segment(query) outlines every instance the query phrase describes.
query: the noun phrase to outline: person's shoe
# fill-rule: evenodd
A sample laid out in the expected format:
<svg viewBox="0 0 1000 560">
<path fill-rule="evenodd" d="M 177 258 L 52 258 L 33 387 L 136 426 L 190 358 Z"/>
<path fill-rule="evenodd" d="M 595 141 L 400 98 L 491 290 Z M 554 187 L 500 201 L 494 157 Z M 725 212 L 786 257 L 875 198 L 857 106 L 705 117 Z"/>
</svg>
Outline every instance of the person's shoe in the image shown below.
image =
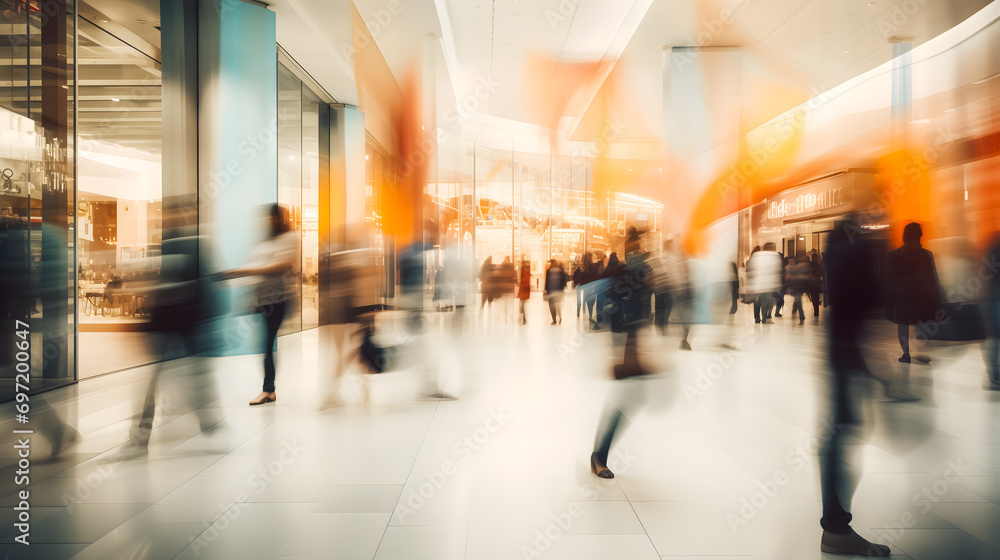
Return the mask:
<svg viewBox="0 0 1000 560">
<path fill-rule="evenodd" d="M 597 456 L 596 452 L 591 455 L 590 461 L 591 471 L 599 477 L 606 479 L 613 479 L 615 475 L 606 465 L 600 464 L 597 463 Z"/>
<path fill-rule="evenodd" d="M 757 319 L 755 320 L 755 324 L 760 324 L 761 322 L 761 320 Z"/>
<path fill-rule="evenodd" d="M 859 535 L 852 529 L 848 528 L 848 533 L 839 534 L 823 530 L 821 542 L 821 551 L 825 553 L 874 557 L 885 557 L 890 555 L 890 550 L 888 546 L 870 542 Z"/>
<path fill-rule="evenodd" d="M 782 316 L 783 315 L 779 312 L 780 313 L 776 313 L 775 316 L 777 318 L 781 318 Z"/>
<path fill-rule="evenodd" d="M 276 402 L 276 392 L 261 392 L 255 399 L 248 403 L 252 406 L 264 404 L 272 402 Z"/>
<path fill-rule="evenodd" d="M 552 321 L 551 324 L 552 325 L 556 325 L 557 323 L 556 321 Z"/>
<path fill-rule="evenodd" d="M 911 361 L 910 356 L 906 355 L 902 355 L 898 360 L 900 363 L 911 363 Z"/>
<path fill-rule="evenodd" d="M 683 350 L 690 351 L 693 349 L 692 348 L 687 340 L 682 340 L 680 344 L 680 349 Z"/>
<path fill-rule="evenodd" d="M 438 392 L 434 393 L 425 394 L 424 398 L 432 400 L 458 400 L 458 398 L 450 394 L 443 392 Z"/>
<path fill-rule="evenodd" d="M 763 324 L 773 324 L 773 322 L 770 318 L 763 320 Z"/>
<path fill-rule="evenodd" d="M 804 324 L 804 319 L 800 319 L 799 323 L 797 324 L 802 325 Z"/>
<path fill-rule="evenodd" d="M 924 364 L 927 364 L 931 362 L 931 358 L 925 355 L 919 355 L 915 357 L 917 361 Z"/>
</svg>

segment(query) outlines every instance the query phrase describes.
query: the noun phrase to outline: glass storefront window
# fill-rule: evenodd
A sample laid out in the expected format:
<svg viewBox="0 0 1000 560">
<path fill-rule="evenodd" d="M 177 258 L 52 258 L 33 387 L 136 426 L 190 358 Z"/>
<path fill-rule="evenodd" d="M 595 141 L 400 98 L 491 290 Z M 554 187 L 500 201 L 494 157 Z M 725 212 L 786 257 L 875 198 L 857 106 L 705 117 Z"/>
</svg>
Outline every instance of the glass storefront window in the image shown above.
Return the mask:
<svg viewBox="0 0 1000 560">
<path fill-rule="evenodd" d="M 80 19 L 80 105 L 77 221 L 79 304 L 81 332 L 105 330 L 102 325 L 138 324 L 148 320 L 141 292 L 136 290 L 143 278 L 158 273 L 160 262 L 162 198 L 160 63 L 87 20 Z"/>
<path fill-rule="evenodd" d="M 319 274 L 319 201 L 320 163 L 319 159 L 320 143 L 320 110 L 321 100 L 307 88 L 302 86 L 302 148 L 301 243 L 302 253 L 301 260 L 302 280 L 301 297 L 302 329 L 317 327 L 319 323 L 319 298 L 318 294 Z"/>
<path fill-rule="evenodd" d="M 294 74 L 283 65 L 279 64 L 278 69 L 278 187 L 277 202 L 288 211 L 291 230 L 302 233 L 302 177 L 303 173 L 302 158 L 302 83 Z M 300 296 L 301 284 L 286 308 L 286 315 L 280 329 L 279 335 L 301 330 Z M 297 277 L 301 276 L 301 261 L 293 273 Z"/>
<path fill-rule="evenodd" d="M 74 1 L 45 5 L 46 11 L 28 9 L 27 3 L 16 3 L 0 13 L 0 23 L 20 31 L 3 35 L 6 57 L 0 60 L 0 75 L 5 76 L 5 86 L 0 88 L 0 293 L 0 319 L 0 348 L 0 400 L 12 400 L 17 381 L 33 393 L 75 381 L 76 349 L 74 330 L 76 313 L 72 306 L 75 277 L 73 208 L 76 185 L 74 179 L 76 77 L 73 70 L 76 55 Z M 17 353 L 15 343 L 27 343 L 31 350 Z M 19 381 L 18 374 L 29 375 Z"/>
</svg>

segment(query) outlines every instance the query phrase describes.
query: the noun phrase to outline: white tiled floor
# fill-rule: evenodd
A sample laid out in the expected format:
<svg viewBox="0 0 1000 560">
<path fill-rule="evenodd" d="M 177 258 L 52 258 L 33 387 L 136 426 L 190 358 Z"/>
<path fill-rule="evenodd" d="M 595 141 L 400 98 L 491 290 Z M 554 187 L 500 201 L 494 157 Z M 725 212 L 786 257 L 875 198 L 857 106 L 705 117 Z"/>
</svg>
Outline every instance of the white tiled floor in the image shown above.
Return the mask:
<svg viewBox="0 0 1000 560">
<path fill-rule="evenodd" d="M 530 324 L 524 328 L 489 316 L 479 319 L 459 343 L 441 333 L 416 341 L 431 354 L 459 401 L 416 400 L 422 381 L 411 369 L 363 379 L 353 374 L 342 389 L 349 405 L 320 412 L 315 405 L 326 381 L 320 355 L 322 331 L 309 331 L 279 340 L 278 403 L 248 408 L 261 383 L 259 356 L 219 358 L 213 368 L 222 395 L 207 406 L 225 419 L 228 430 L 211 438 L 201 435 L 183 388 L 164 383 L 161 407 L 147 457 L 124 459 L 120 452 L 153 370 L 149 366 L 94 379 L 48 394 L 45 400 L 85 436 L 52 461 L 43 437 L 33 439 L 31 547 L 3 543 L 0 553 L 14 558 L 185 559 L 331 558 L 344 559 L 634 559 L 819 558 L 819 487 L 815 448 L 827 388 L 822 325 L 809 319 L 803 327 L 785 318 L 763 327 L 751 325 L 743 305 L 733 327 L 699 326 L 693 331 L 694 352 L 677 352 L 678 338 L 645 335 L 644 358 L 664 373 L 644 386 L 648 403 L 629 417 L 628 428 L 615 442 L 612 464 L 618 476 L 612 482 L 595 478 L 587 468 L 595 427 L 609 390 L 610 335 L 579 328 L 568 300 L 564 324 L 550 327 L 540 301 L 531 301 Z M 851 439 L 852 461 L 865 470 L 854 502 L 855 528 L 866 537 L 891 544 L 895 557 L 919 560 L 1000 558 L 1000 395 L 980 390 L 984 367 L 979 346 L 935 350 L 932 365 L 900 369 L 892 330 L 883 324 L 871 338 L 870 362 L 876 373 L 910 383 L 898 387 L 923 398 L 917 402 L 890 402 L 876 386 L 864 412 L 871 429 Z M 0 449 L 3 486 L 9 489 L 16 466 L 12 448 Z M 11 543 L 13 494 L 4 497 L 3 542 Z M 1 406 L 4 431 L 13 429 L 11 404 Z M 738 352 L 717 347 L 729 334 L 743 346 Z M 371 405 L 358 403 L 363 383 L 371 383 Z M 776 476 L 786 481 L 769 494 L 764 489 Z"/>
</svg>

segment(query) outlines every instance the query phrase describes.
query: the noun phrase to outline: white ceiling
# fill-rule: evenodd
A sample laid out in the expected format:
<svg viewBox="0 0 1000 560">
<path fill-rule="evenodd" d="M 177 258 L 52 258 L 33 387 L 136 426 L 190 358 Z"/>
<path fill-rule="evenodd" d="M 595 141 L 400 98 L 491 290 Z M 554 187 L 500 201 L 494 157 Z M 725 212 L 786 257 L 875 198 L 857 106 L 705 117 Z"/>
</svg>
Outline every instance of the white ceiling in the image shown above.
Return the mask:
<svg viewBox="0 0 1000 560">
<path fill-rule="evenodd" d="M 777 84 L 807 93 L 825 91 L 892 58 L 891 36 L 911 37 L 916 46 L 961 22 L 989 3 L 985 0 L 537 0 L 400 0 L 401 10 L 386 20 L 387 0 L 356 0 L 357 6 L 394 74 L 400 80 L 427 33 L 442 37 L 442 49 L 451 74 L 447 78 L 456 99 L 462 99 L 484 78 L 495 83 L 494 92 L 478 103 L 478 112 L 505 119 L 527 121 L 522 84 L 524 57 L 530 53 L 544 53 L 568 62 L 605 56 L 628 63 L 626 87 L 634 98 L 635 112 L 657 136 L 662 112 L 662 49 L 666 46 L 738 46 L 744 51 L 744 84 Z M 295 0 L 306 14 L 330 3 L 326 0 Z M 776 114 L 789 107 L 774 108 Z"/>
</svg>

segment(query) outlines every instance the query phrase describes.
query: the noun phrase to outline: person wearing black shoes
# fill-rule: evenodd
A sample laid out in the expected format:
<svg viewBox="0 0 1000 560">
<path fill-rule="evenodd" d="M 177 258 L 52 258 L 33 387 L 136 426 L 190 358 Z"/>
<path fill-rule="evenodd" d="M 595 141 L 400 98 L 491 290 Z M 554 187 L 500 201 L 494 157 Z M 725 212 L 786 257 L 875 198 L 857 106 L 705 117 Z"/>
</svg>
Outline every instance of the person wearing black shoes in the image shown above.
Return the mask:
<svg viewBox="0 0 1000 560">
<path fill-rule="evenodd" d="M 898 338 L 902 351 L 899 363 L 911 363 L 909 338 L 910 334 L 910 326 L 925 321 L 933 321 L 936 313 L 941 307 L 942 297 L 933 254 L 921 246 L 922 229 L 918 223 L 912 222 L 905 226 L 903 233 L 904 245 L 889 253 L 887 261 L 887 285 L 886 312 L 889 320 L 897 324 Z M 924 356 L 917 356 L 918 361 L 927 363 L 931 360 Z"/>
<path fill-rule="evenodd" d="M 876 304 L 875 294 L 871 288 L 876 283 L 874 251 L 866 238 L 856 233 L 863 230 L 851 221 L 839 222 L 831 234 L 828 249 L 828 298 L 830 305 L 828 353 L 832 372 L 830 418 L 826 435 L 822 436 L 819 455 L 822 502 L 822 526 L 821 551 L 826 553 L 878 557 L 889 556 L 890 550 L 887 546 L 870 542 L 859 535 L 851 528 L 852 515 L 848 510 L 859 481 L 851 475 L 853 469 L 845 459 L 848 440 L 861 425 L 860 411 L 863 407 L 852 394 L 852 378 L 861 375 L 870 375 L 860 349 L 861 332 L 866 318 Z"/>
<path fill-rule="evenodd" d="M 590 458 L 590 469 L 597 477 L 610 479 L 615 476 L 607 464 L 612 441 L 625 415 L 624 409 L 635 405 L 646 396 L 642 379 L 651 372 L 640 365 L 637 348 L 637 334 L 650 320 L 653 287 L 652 270 L 647 262 L 648 253 L 641 250 L 640 235 L 634 227 L 629 227 L 625 244 L 625 262 L 611 279 L 613 285 L 609 290 L 610 304 L 606 307 L 613 334 L 614 347 L 621 348 L 624 333 L 624 350 L 622 363 L 612 366 L 613 377 L 616 381 L 612 394 L 606 402 L 596 434 L 594 448 Z"/>
</svg>

